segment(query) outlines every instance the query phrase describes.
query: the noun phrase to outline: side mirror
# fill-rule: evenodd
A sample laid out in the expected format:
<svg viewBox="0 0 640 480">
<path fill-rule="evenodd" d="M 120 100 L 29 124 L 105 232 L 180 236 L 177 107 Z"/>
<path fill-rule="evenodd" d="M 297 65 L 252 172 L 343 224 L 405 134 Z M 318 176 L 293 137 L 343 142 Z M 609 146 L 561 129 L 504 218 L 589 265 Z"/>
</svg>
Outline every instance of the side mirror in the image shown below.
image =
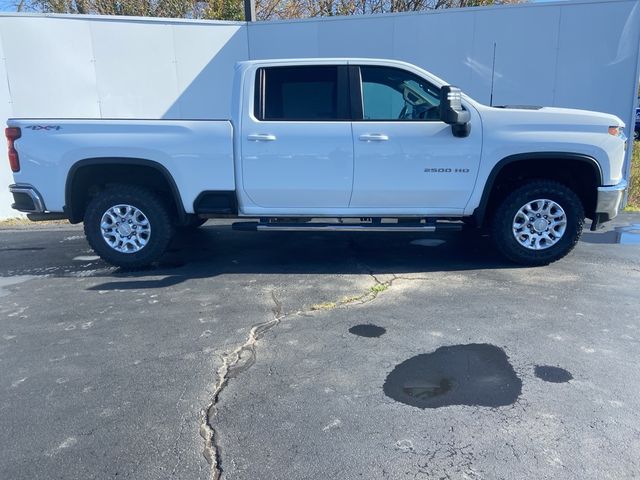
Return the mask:
<svg viewBox="0 0 640 480">
<path fill-rule="evenodd" d="M 452 126 L 453 135 L 457 137 L 465 137 L 469 135 L 470 131 L 470 113 L 462 107 L 461 98 L 461 90 L 456 87 L 447 85 L 442 87 L 440 93 L 440 119 L 444 122 Z"/>
</svg>

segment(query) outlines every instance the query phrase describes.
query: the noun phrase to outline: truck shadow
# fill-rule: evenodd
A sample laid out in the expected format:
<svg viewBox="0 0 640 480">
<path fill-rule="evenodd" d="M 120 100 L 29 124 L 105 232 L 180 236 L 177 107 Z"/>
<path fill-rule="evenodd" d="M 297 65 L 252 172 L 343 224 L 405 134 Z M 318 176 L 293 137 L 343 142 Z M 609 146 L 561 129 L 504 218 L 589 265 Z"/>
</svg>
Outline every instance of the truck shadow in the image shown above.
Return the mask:
<svg viewBox="0 0 640 480">
<path fill-rule="evenodd" d="M 93 286 L 89 290 L 149 289 L 170 287 L 192 279 L 212 277 L 223 274 L 328 274 L 399 274 L 462 270 L 520 268 L 516 265 L 505 261 L 494 249 L 488 237 L 476 231 L 451 232 L 427 234 L 419 233 L 380 233 L 282 232 L 236 232 L 226 225 L 214 225 L 178 235 L 168 252 L 155 267 L 137 271 L 115 270 L 108 282 Z"/>
</svg>

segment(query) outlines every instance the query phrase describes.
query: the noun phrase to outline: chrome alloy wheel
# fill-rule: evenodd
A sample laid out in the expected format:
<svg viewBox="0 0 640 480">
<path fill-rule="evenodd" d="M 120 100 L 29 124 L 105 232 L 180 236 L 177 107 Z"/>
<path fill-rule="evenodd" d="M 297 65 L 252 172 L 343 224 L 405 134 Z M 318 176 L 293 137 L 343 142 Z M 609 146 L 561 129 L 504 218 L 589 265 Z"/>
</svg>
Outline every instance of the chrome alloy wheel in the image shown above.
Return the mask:
<svg viewBox="0 0 640 480">
<path fill-rule="evenodd" d="M 151 234 L 151 229 L 149 220 L 143 212 L 134 206 L 125 204 L 120 204 L 110 207 L 102 216 L 100 226 L 103 239 L 112 249 L 122 253 L 135 253 L 144 248 L 149 241 Z"/>
<path fill-rule="evenodd" d="M 514 217 L 513 222 L 513 234 L 518 243 L 528 249 L 535 250 L 544 250 L 556 244 L 562 237 L 566 231 L 567 223 L 566 215 L 562 207 L 554 201 L 547 199 L 537 199 L 529 202 L 520 208 Z"/>
</svg>

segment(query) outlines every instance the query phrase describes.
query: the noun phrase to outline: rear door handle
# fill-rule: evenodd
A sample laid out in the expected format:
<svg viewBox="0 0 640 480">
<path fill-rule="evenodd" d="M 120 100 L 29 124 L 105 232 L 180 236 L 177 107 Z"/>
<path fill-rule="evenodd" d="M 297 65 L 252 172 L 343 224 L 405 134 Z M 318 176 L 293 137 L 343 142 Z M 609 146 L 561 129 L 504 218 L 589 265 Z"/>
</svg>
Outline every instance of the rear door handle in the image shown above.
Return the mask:
<svg viewBox="0 0 640 480">
<path fill-rule="evenodd" d="M 272 134 L 251 134 L 246 138 L 251 141 L 274 141 L 276 140 L 276 136 Z"/>
<path fill-rule="evenodd" d="M 364 134 L 359 136 L 359 140 L 368 142 L 371 141 L 388 141 L 389 137 L 385 134 L 376 133 L 374 134 Z"/>
</svg>

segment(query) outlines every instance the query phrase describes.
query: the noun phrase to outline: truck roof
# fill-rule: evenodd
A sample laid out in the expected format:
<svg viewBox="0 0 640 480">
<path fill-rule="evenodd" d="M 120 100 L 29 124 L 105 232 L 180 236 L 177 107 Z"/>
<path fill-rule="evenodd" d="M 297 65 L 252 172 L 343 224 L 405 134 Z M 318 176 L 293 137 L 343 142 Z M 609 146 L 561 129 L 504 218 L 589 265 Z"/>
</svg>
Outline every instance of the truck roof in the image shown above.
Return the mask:
<svg viewBox="0 0 640 480">
<path fill-rule="evenodd" d="M 338 57 L 313 57 L 309 58 L 283 58 L 248 60 L 237 62 L 241 65 L 270 64 L 384 64 L 402 65 L 410 68 L 415 66 L 403 61 L 391 59 L 373 58 L 360 58 Z"/>
<path fill-rule="evenodd" d="M 257 60 L 248 60 L 236 63 L 242 70 L 247 70 L 255 66 L 269 65 L 274 66 L 301 65 L 376 65 L 403 68 L 424 77 L 439 87 L 448 84 L 445 80 L 422 68 L 404 61 L 392 59 L 370 58 L 327 57 L 316 57 L 314 58 L 265 59 Z"/>
</svg>

